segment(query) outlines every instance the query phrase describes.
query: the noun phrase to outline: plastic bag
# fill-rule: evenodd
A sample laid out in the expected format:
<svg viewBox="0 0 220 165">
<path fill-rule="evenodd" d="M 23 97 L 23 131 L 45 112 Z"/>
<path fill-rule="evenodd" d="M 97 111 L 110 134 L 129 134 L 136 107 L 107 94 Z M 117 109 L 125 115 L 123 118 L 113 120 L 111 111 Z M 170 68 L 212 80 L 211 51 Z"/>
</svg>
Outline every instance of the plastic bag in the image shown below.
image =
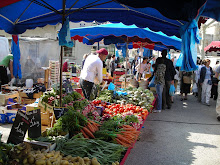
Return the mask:
<svg viewBox="0 0 220 165">
<path fill-rule="evenodd" d="M 175 92 L 175 88 L 173 84 L 170 85 L 169 94 L 170 96 L 174 96 Z"/>
<path fill-rule="evenodd" d="M 155 79 L 155 75 L 150 82 L 148 86 L 149 87 L 155 87 L 154 81 Z"/>
<path fill-rule="evenodd" d="M 198 88 L 196 83 L 193 84 L 192 92 L 194 93 L 198 92 Z"/>
<path fill-rule="evenodd" d="M 108 87 L 108 90 L 110 90 L 114 91 L 115 89 L 115 85 L 112 83 L 110 83 Z"/>
</svg>

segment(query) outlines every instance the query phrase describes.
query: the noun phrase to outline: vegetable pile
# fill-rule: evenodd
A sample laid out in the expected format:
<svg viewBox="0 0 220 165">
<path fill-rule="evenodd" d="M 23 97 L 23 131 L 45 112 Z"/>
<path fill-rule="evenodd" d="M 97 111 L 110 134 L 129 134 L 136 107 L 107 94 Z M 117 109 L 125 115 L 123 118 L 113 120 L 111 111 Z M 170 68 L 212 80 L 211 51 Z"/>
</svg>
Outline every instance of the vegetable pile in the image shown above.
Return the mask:
<svg viewBox="0 0 220 165">
<path fill-rule="evenodd" d="M 61 152 L 62 154 L 66 155 L 70 155 L 73 157 L 78 157 L 76 156 L 83 157 L 88 157 L 91 159 L 94 157 L 96 157 L 98 161 L 101 165 L 108 165 L 114 163 L 118 164 L 121 158 L 122 154 L 125 150 L 125 148 L 121 145 L 112 143 L 97 139 L 90 139 L 82 138 L 78 136 L 77 136 L 70 139 L 60 139 L 56 140 L 57 146 L 56 150 Z"/>
</svg>

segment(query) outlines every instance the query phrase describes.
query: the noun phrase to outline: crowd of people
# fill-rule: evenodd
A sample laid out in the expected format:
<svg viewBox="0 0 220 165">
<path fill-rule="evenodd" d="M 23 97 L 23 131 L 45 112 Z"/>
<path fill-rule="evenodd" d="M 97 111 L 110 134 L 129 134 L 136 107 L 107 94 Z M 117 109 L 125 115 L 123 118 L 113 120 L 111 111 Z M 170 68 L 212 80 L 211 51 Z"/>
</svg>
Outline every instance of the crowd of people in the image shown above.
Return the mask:
<svg viewBox="0 0 220 165">
<path fill-rule="evenodd" d="M 89 100 L 89 96 L 94 82 L 95 76 L 98 72 L 99 81 L 102 82 L 101 73 L 102 68 L 106 67 L 108 73 L 110 73 L 112 77 L 114 72 L 117 67 L 127 68 L 127 72 L 134 75 L 133 76 L 136 81 L 139 81 L 143 78 L 147 78 L 147 87 L 149 88 L 153 83 L 156 90 L 157 98 L 157 105 L 154 112 L 160 112 L 163 110 L 171 108 L 174 101 L 172 96 L 170 94 L 170 88 L 172 84 L 175 88 L 175 91 L 177 91 L 179 83 L 180 95 L 180 100 L 183 101 L 188 99 L 188 94 L 193 93 L 197 97 L 198 101 L 207 106 L 210 106 L 210 98 L 217 100 L 218 96 L 218 76 L 220 76 L 220 67 L 217 61 L 215 68 L 210 67 L 210 59 L 201 60 L 197 57 L 197 62 L 198 70 L 190 72 L 182 71 L 180 67 L 176 67 L 173 59 L 167 59 L 167 50 L 163 50 L 160 57 L 157 58 L 154 56 L 150 58 L 145 57 L 141 58 L 139 56 L 135 56 L 131 62 L 127 58 L 121 66 L 119 64 L 119 60 L 113 55 L 108 54 L 106 49 L 103 48 L 97 51 L 98 56 L 90 55 L 86 54 L 83 62 L 83 67 L 81 75 L 81 85 L 83 88 L 84 94 Z M 220 101 L 217 101 L 217 104 L 216 110 L 218 115 L 216 119 L 220 120 Z M 97 66 L 93 65 L 97 62 Z M 87 57 L 90 60 L 85 60 Z M 151 75 L 149 77 L 146 75 Z"/>
</svg>

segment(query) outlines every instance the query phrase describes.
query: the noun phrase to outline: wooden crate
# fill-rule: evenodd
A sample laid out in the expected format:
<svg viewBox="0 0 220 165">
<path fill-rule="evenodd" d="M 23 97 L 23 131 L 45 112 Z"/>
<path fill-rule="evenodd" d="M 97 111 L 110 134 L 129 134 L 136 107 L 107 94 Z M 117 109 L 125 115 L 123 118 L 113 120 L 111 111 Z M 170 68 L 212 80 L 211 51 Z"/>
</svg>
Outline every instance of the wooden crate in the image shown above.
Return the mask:
<svg viewBox="0 0 220 165">
<path fill-rule="evenodd" d="M 40 96 L 43 95 L 43 92 L 38 92 L 40 93 L 34 93 L 33 96 L 34 99 L 42 97 Z M 27 94 L 23 92 L 19 92 L 19 96 L 22 98 L 28 98 Z"/>
<path fill-rule="evenodd" d="M 5 94 L 0 94 L 0 106 L 2 106 L 6 105 L 8 99 L 11 98 L 17 98 L 18 100 L 19 96 L 19 93 L 16 91 L 11 93 Z"/>
</svg>

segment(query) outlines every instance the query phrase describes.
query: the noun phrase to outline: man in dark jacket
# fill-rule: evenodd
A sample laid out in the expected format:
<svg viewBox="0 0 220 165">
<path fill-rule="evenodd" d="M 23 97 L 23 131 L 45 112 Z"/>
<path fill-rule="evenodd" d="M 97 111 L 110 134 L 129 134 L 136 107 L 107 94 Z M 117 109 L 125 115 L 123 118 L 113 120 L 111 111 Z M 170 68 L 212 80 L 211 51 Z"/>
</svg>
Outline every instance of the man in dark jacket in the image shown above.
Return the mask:
<svg viewBox="0 0 220 165">
<path fill-rule="evenodd" d="M 166 66 L 165 79 L 165 83 L 163 91 L 162 100 L 162 109 L 165 109 L 166 105 L 168 110 L 169 109 L 171 108 L 171 96 L 169 94 L 170 85 L 173 84 L 174 84 L 174 77 L 176 73 L 175 69 L 173 65 L 173 62 L 169 59 L 166 58 L 167 54 L 167 50 L 164 49 L 161 54 L 162 56 L 163 57 L 159 57 L 156 61 L 156 66 L 157 64 L 157 60 L 158 62 L 159 58 L 163 58 L 164 63 Z"/>
</svg>

